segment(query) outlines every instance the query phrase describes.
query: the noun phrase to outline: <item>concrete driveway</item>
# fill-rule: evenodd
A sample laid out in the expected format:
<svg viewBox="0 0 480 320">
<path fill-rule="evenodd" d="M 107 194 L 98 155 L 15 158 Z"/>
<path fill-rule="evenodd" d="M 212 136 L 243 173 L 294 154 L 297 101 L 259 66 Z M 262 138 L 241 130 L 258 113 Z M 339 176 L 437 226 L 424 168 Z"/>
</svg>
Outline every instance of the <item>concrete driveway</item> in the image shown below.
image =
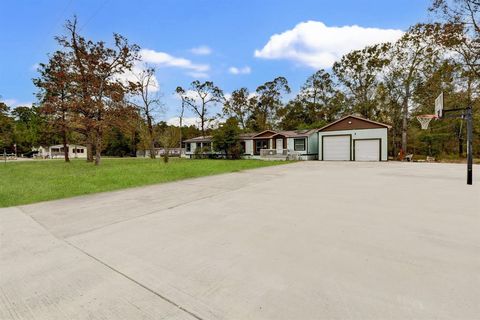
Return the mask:
<svg viewBox="0 0 480 320">
<path fill-rule="evenodd" d="M 0 210 L 1 245 L 0 256 L 0 319 L 338 319 L 480 319 L 480 168 L 476 165 L 474 186 L 465 185 L 465 165 L 404 163 L 328 163 L 312 161 L 177 182 Z"/>
</svg>

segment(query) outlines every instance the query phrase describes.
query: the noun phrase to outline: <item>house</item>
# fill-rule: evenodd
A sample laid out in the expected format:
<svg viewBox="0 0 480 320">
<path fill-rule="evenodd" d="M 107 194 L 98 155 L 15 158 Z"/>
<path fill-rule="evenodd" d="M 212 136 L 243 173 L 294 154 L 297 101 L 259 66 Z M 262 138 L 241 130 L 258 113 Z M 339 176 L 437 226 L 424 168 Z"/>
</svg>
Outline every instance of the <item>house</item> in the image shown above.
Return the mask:
<svg viewBox="0 0 480 320">
<path fill-rule="evenodd" d="M 41 146 L 38 148 L 33 148 L 32 151 L 38 151 L 37 157 L 44 158 L 44 159 L 49 158 L 64 158 L 64 145 L 52 145 L 54 146 L 45 147 Z M 87 158 L 87 149 L 85 146 L 77 145 L 67 145 L 69 158 Z"/>
<path fill-rule="evenodd" d="M 318 159 L 325 161 L 333 160 L 336 161 L 387 161 L 388 157 L 388 130 L 392 126 L 353 115 L 349 115 L 318 129 Z"/>
<path fill-rule="evenodd" d="M 305 160 L 311 160 L 364 161 L 387 161 L 388 135 L 389 125 L 370 120 L 354 115 L 349 115 L 318 129 L 285 131 L 267 130 L 257 133 L 240 134 L 239 138 L 243 151 L 243 157 L 252 159 Z M 212 136 L 201 136 L 185 140 L 185 157 L 192 158 L 198 155 L 216 157 L 220 157 L 224 155 L 212 149 Z"/>
<path fill-rule="evenodd" d="M 311 130 L 283 131 L 267 130 L 258 133 L 253 133 L 239 134 L 240 141 L 243 151 L 243 157 L 254 159 L 259 158 L 284 159 L 312 160 L 317 158 L 318 146 L 317 130 Z M 185 156 L 191 158 L 198 154 L 205 156 L 222 156 L 222 154 L 212 149 L 212 136 L 201 136 L 194 138 L 185 140 Z"/>
<path fill-rule="evenodd" d="M 242 137 L 241 143 L 245 151 L 244 156 L 253 158 L 275 156 L 285 156 L 290 159 L 307 160 L 312 160 L 317 158 L 318 141 L 316 128 L 311 130 L 282 131 L 266 130 L 256 134 L 252 134 Z"/>
</svg>

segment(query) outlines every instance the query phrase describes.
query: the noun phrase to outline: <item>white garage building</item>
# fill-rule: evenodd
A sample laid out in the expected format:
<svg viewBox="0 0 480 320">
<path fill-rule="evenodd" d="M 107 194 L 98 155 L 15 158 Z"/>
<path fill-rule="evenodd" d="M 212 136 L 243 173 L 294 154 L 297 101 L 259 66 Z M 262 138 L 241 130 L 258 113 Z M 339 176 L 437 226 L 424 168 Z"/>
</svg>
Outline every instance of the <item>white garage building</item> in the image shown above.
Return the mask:
<svg viewBox="0 0 480 320">
<path fill-rule="evenodd" d="M 319 148 L 318 159 L 325 161 L 388 161 L 388 133 L 389 125 L 362 118 L 354 115 L 349 115 L 338 120 L 318 130 L 318 142 Z"/>
</svg>

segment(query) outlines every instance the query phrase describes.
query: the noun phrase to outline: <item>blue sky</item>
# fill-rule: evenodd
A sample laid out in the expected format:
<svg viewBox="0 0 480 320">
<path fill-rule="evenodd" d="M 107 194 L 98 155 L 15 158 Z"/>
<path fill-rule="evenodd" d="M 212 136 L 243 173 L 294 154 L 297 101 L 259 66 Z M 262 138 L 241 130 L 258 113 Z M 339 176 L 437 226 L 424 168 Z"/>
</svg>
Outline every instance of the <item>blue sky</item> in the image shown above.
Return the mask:
<svg viewBox="0 0 480 320">
<path fill-rule="evenodd" d="M 53 36 L 62 34 L 64 21 L 74 14 L 78 16 L 82 34 L 91 39 L 110 41 L 114 32 L 118 32 L 148 51 L 143 52 L 149 62 L 157 67 L 157 78 L 167 110 L 161 118 L 170 119 L 176 115 L 179 104 L 172 94 L 177 85 L 186 86 L 194 79 L 211 80 L 227 93 L 244 85 L 252 91 L 260 84 L 279 76 L 285 76 L 289 81 L 293 91 L 297 91 L 307 77 L 320 67 L 329 69 L 333 60 L 344 52 L 363 45 L 397 38 L 401 32 L 416 22 L 429 21 L 428 0 L 399 0 L 395 1 L 365 0 L 339 0 L 335 1 L 307 0 L 284 1 L 274 0 L 227 0 L 223 1 L 201 0 L 194 1 L 164 0 L 159 1 L 135 0 L 1 0 L 0 8 L 0 96 L 12 106 L 33 102 L 35 90 L 31 79 L 36 77 L 35 64 L 46 61 L 48 53 L 58 48 Z"/>
</svg>

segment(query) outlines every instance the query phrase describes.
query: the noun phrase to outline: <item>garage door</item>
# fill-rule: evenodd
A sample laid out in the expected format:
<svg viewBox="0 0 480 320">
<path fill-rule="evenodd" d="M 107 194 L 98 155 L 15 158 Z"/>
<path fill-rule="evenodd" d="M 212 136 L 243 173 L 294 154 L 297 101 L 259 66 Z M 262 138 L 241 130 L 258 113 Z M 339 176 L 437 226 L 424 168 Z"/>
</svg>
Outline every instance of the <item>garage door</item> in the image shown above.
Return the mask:
<svg viewBox="0 0 480 320">
<path fill-rule="evenodd" d="M 354 145 L 355 150 L 354 157 L 354 161 L 380 161 L 380 140 L 355 140 Z"/>
<path fill-rule="evenodd" d="M 323 136 L 323 160 L 330 161 L 328 160 L 345 161 L 350 161 L 351 145 L 351 140 L 350 136 Z"/>
</svg>

